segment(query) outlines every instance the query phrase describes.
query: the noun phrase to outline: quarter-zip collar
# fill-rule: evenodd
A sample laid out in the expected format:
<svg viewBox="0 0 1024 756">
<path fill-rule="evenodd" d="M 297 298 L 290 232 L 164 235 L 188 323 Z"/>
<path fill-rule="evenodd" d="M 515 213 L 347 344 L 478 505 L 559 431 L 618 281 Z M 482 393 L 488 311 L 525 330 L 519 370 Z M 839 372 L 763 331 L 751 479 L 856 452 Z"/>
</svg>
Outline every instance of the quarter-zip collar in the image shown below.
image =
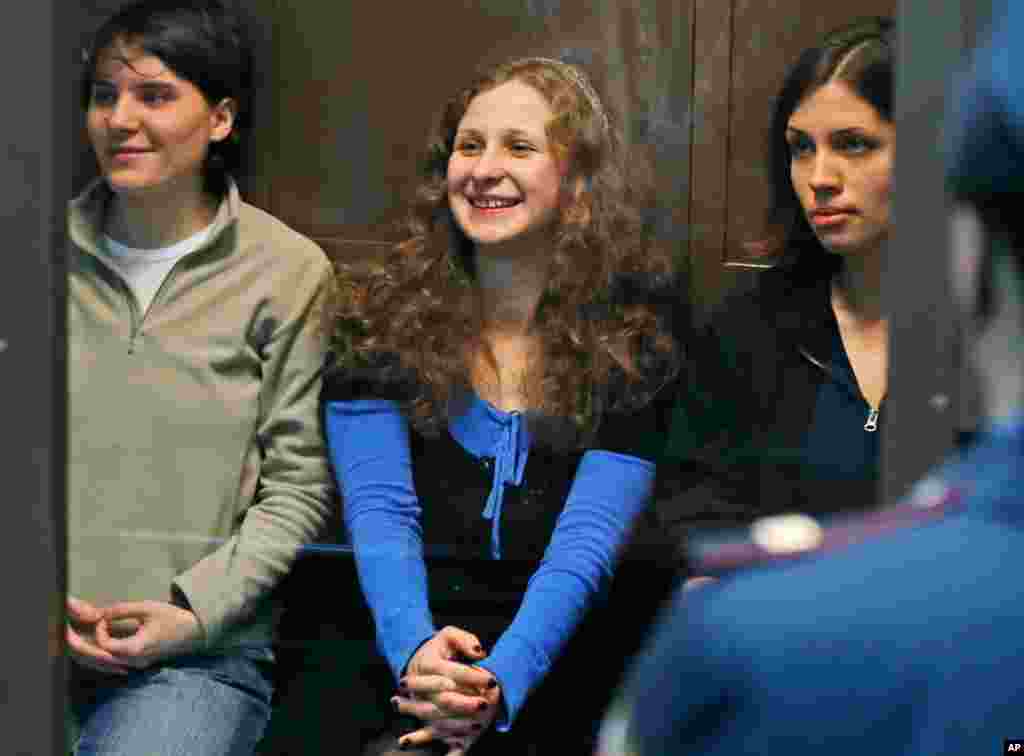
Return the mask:
<svg viewBox="0 0 1024 756">
<path fill-rule="evenodd" d="M 98 259 L 107 267 L 111 267 L 102 254 L 102 237 L 105 214 L 113 193 L 104 179 L 100 177 L 95 180 L 79 195 L 70 202 L 68 228 L 70 240 L 80 249 Z M 185 258 L 190 257 L 200 251 L 217 245 L 222 249 L 229 249 L 230 245 L 218 244 L 220 237 L 236 223 L 240 213 L 241 200 L 236 184 L 228 177 L 228 191 L 220 203 L 212 224 L 209 236 L 204 244 Z"/>
<path fill-rule="evenodd" d="M 127 335 L 127 348 L 130 355 L 135 353 L 138 338 L 144 330 L 150 313 L 161 306 L 165 291 L 172 287 L 183 266 L 202 255 L 207 262 L 230 254 L 237 246 L 230 235 L 237 234 L 237 222 L 241 207 L 241 199 L 234 181 L 228 178 L 228 191 L 219 206 L 206 239 L 201 245 L 178 260 L 167 275 L 146 312 L 142 313 L 129 284 L 114 264 L 102 252 L 104 219 L 113 193 L 102 177 L 97 179 L 69 204 L 69 237 L 73 245 L 104 271 L 112 285 L 121 290 L 127 304 L 129 315 L 129 329 Z"/>
</svg>

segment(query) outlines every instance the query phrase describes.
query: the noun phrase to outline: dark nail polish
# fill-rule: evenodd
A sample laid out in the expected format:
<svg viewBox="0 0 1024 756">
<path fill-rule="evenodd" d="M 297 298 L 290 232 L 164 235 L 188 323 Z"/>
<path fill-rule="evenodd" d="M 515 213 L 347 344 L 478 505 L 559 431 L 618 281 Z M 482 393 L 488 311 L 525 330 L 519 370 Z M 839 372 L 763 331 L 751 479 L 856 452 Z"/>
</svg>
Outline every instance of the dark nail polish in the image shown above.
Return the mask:
<svg viewBox="0 0 1024 756">
<path fill-rule="evenodd" d="M 486 701 L 482 701 L 478 704 L 477 709 L 479 711 L 484 711 L 488 708 L 488 704 Z"/>
<path fill-rule="evenodd" d="M 398 685 L 400 689 L 407 689 L 408 686 L 407 681 L 405 678 L 401 678 L 403 679 L 400 679 Z"/>
<path fill-rule="evenodd" d="M 494 689 L 498 684 L 495 678 L 491 677 L 488 681 L 486 687 L 489 689 Z"/>
<path fill-rule="evenodd" d="M 478 731 L 482 729 L 482 724 L 480 723 L 473 723 L 471 727 L 472 731 Z"/>
<path fill-rule="evenodd" d="M 404 750 L 402 751 L 409 749 L 411 746 L 409 742 L 410 741 L 399 741 L 398 745 L 399 749 L 400 750 Z"/>
</svg>

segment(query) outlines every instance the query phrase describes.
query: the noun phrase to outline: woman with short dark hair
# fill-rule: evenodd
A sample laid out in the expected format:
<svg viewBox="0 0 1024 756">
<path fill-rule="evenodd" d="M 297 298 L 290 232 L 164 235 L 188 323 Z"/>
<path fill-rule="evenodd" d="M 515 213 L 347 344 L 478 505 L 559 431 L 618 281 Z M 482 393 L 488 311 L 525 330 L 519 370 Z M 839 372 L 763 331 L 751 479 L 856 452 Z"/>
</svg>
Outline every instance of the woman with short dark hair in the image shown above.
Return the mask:
<svg viewBox="0 0 1024 756">
<path fill-rule="evenodd" d="M 71 700 L 78 755 L 179 754 L 218 756 L 251 755 L 270 715 L 272 640 L 277 611 L 269 593 L 288 571 L 301 545 L 314 539 L 328 516 L 330 481 L 318 421 L 318 396 L 327 338 L 319 315 L 331 283 L 331 267 L 315 244 L 241 199 L 234 182 L 250 98 L 250 57 L 239 22 L 215 0 L 144 0 L 123 9 L 99 29 L 88 55 L 82 89 L 87 129 L 102 175 L 69 206 L 69 580 L 67 646 L 71 657 Z"/>
</svg>

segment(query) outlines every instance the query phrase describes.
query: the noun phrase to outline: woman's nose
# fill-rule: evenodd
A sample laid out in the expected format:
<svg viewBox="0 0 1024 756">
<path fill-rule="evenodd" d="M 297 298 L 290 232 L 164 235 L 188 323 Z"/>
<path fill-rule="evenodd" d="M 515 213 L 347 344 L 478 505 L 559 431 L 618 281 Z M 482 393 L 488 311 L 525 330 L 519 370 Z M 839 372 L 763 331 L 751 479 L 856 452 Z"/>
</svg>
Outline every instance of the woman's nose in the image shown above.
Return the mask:
<svg viewBox="0 0 1024 756">
<path fill-rule="evenodd" d="M 129 131 L 138 127 L 138 116 L 136 107 L 129 97 L 119 96 L 109 109 L 107 122 L 110 128 L 117 130 L 124 130 Z"/>
<path fill-rule="evenodd" d="M 496 148 L 488 147 L 482 151 L 472 166 L 471 175 L 474 180 L 481 181 L 494 181 L 501 178 L 504 170 L 500 153 Z"/>
<path fill-rule="evenodd" d="M 809 178 L 809 185 L 815 193 L 832 193 L 837 192 L 841 184 L 841 177 L 838 162 L 835 156 L 824 150 L 819 150 L 814 156 L 811 172 Z"/>
</svg>

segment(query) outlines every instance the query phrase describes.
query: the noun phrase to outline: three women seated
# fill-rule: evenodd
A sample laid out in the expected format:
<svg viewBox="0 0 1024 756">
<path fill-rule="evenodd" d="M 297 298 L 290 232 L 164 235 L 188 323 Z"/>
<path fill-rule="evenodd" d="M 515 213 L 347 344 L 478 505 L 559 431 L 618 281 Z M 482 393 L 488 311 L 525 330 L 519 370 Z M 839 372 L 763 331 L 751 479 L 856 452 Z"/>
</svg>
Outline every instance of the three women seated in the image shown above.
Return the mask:
<svg viewBox="0 0 1024 756">
<path fill-rule="evenodd" d="M 213 1 L 145 0 L 121 11 L 100 30 L 88 62 L 85 104 L 90 137 L 103 175 L 72 207 L 70 579 L 68 644 L 74 663 L 72 702 L 79 754 L 252 754 L 271 712 L 275 588 L 327 521 L 332 470 L 354 554 L 353 579 L 319 587 L 323 600 L 371 611 L 379 650 L 337 682 L 339 750 L 511 753 L 590 752 L 601 710 L 676 569 L 644 533 L 672 401 L 680 394 L 670 453 L 691 478 L 685 493 L 713 489 L 721 512 L 757 513 L 756 502 L 787 509 L 831 500 L 767 493 L 768 450 L 791 449 L 824 479 L 852 459 L 854 478 L 874 475 L 878 414 L 885 387 L 885 324 L 878 307 L 878 257 L 888 226 L 891 66 L 885 24 L 862 26 L 803 60 L 784 91 L 776 118 L 777 213 L 792 265 L 766 275 L 759 294 L 730 306 L 703 338 L 688 338 L 671 315 L 679 292 L 671 258 L 646 233 L 618 124 L 582 68 L 548 58 L 519 58 L 484 72 L 451 100 L 432 135 L 406 239 L 384 260 L 330 270 L 316 246 L 241 199 L 229 175 L 248 122 L 249 53 L 232 16 Z M 471 591 L 459 596 L 432 593 L 431 568 L 444 563 L 463 571 Z M 391 678 L 393 691 L 364 682 Z"/>
</svg>

